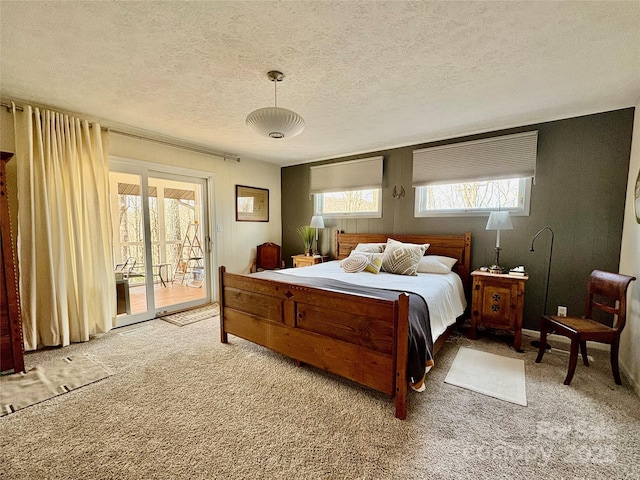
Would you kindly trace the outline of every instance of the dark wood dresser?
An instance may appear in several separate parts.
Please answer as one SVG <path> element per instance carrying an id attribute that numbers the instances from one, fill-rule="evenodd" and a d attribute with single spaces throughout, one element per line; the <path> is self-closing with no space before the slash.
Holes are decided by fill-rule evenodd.
<path id="1" fill-rule="evenodd" d="M 12 157 L 13 153 L 1 152 L 0 163 L 0 251 L 2 258 L 0 264 L 0 371 L 7 371 L 11 370 L 15 372 L 24 371 L 23 339 L 16 266 L 13 251 L 13 244 L 7 187 L 6 164 Z"/>

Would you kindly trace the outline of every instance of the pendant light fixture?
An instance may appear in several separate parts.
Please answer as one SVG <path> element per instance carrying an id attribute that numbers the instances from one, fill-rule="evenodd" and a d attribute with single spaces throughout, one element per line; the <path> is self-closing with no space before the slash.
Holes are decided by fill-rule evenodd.
<path id="1" fill-rule="evenodd" d="M 302 117 L 293 111 L 286 109 L 277 106 L 277 82 L 284 80 L 284 73 L 277 71 L 269 71 L 267 75 L 270 81 L 274 82 L 274 88 L 275 106 L 257 109 L 249 114 L 246 119 L 247 125 L 261 135 L 273 138 L 286 138 L 293 137 L 301 133 L 304 128 L 304 121 Z"/>

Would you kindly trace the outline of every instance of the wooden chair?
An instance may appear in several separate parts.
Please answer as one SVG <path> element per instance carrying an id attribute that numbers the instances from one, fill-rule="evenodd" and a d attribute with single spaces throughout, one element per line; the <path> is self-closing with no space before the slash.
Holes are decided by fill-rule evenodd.
<path id="1" fill-rule="evenodd" d="M 258 269 L 269 270 L 284 268 L 284 263 L 281 256 L 281 247 L 274 243 L 268 242 L 257 246 L 256 262 L 255 260 L 253 271 L 258 271 Z"/>
<path id="2" fill-rule="evenodd" d="M 535 362 L 540 363 L 545 352 L 548 334 L 553 332 L 571 338 L 570 358 L 568 372 L 563 384 L 569 385 L 575 372 L 579 346 L 584 365 L 589 366 L 586 348 L 586 341 L 593 341 L 611 344 L 610 356 L 611 366 L 616 384 L 621 385 L 618 363 L 618 355 L 620 336 L 626 321 L 626 294 L 628 286 L 636 277 L 594 270 L 589 277 L 588 281 L 585 314 L 584 318 L 551 316 L 547 315 L 541 316 L 540 340 L 539 352 Z M 612 328 L 594 319 L 594 308 L 613 316 Z"/>

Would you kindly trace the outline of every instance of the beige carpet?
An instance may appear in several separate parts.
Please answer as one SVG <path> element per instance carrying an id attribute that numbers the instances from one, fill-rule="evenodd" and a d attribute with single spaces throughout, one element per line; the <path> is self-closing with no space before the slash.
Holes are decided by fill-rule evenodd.
<path id="1" fill-rule="evenodd" d="M 571 387 L 563 386 L 568 357 L 548 352 L 540 365 L 534 363 L 537 352 L 524 338 L 524 354 L 516 353 L 508 344 L 488 335 L 474 342 L 461 337 L 445 345 L 427 379 L 426 392 L 409 394 L 407 420 L 395 419 L 393 401 L 386 396 L 311 367 L 297 367 L 292 360 L 232 336 L 226 345 L 219 342 L 218 317 L 180 328 L 158 319 L 146 323 L 147 327 L 133 326 L 115 330 L 85 343 L 69 346 L 67 356 L 85 355 L 98 360 L 115 375 L 69 394 L 58 396 L 0 419 L 0 479 L 100 479 L 270 479 L 405 479 L 449 480 L 562 478 L 617 479 L 640 478 L 638 451 L 640 443 L 640 400 L 627 384 L 616 386 L 609 370 L 608 352 L 589 350 L 594 359 L 591 368 L 579 364 Z M 443 383 L 460 346 L 526 361 L 527 408 Z M 60 355 L 60 351 L 28 353 L 27 366 L 34 366 Z"/>
<path id="2" fill-rule="evenodd" d="M 523 406 L 527 406 L 525 378 L 525 366 L 523 360 L 505 357 L 465 347 L 459 349 L 451 367 L 445 379 L 445 383 L 468 389 L 486 395 Z"/>
<path id="3" fill-rule="evenodd" d="M 111 374 L 105 369 L 87 357 L 79 356 L 61 358 L 49 363 L 44 363 L 28 369 L 26 373 L 21 372 L 8 375 L 0 376 L 0 416 L 4 416 L 26 407 L 43 401 L 55 396 L 60 395 L 105 378 Z M 59 354 L 63 350 L 56 350 Z"/>
<path id="4" fill-rule="evenodd" d="M 160 316 L 161 319 L 179 326 L 183 326 L 198 322 L 216 316 L 220 314 L 219 305 L 216 303 L 215 303 L 202 307 L 181 312 L 169 315 Z"/>

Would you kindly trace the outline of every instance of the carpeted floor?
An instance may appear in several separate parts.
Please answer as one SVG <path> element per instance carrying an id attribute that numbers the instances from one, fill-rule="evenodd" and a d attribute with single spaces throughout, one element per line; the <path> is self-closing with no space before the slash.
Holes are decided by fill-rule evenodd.
<path id="1" fill-rule="evenodd" d="M 231 336 L 229 345 L 220 344 L 216 318 L 179 328 L 161 320 L 117 330 L 84 344 L 26 355 L 27 366 L 70 355 L 88 355 L 115 374 L 104 380 L 0 418 L 0 478 L 13 479 L 254 479 L 342 479 L 617 478 L 639 478 L 640 398 L 627 386 L 616 386 L 609 371 L 607 352 L 592 350 L 593 366 L 579 365 L 571 387 L 563 386 L 568 357 L 549 352 L 541 365 L 533 363 L 536 353 L 525 338 L 525 354 L 519 354 L 493 336 L 473 342 L 461 337 L 445 346 L 436 359 L 436 366 L 429 375 L 426 393 L 410 393 L 407 421 L 395 420 L 393 402 L 386 396 L 309 367 L 298 368 L 291 360 Z M 460 345 L 525 360 L 528 408 L 509 403 L 443 383 Z"/>

